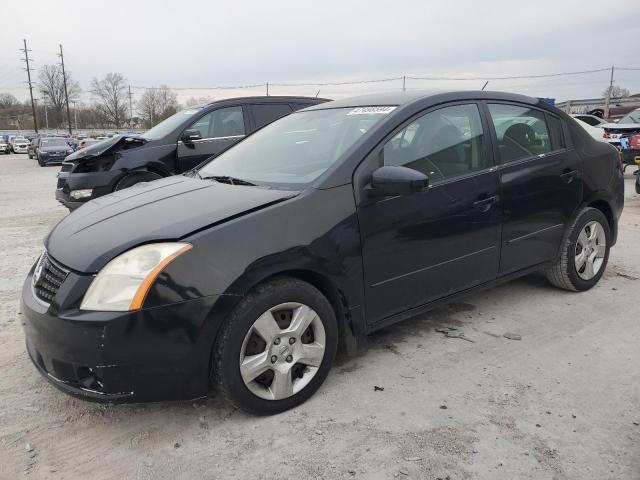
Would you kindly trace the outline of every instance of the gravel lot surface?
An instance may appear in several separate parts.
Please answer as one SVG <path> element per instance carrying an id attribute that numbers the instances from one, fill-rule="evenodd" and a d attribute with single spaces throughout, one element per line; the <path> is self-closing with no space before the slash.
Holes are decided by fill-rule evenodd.
<path id="1" fill-rule="evenodd" d="M 216 397 L 193 402 L 110 406 L 89 403 L 63 395 L 40 377 L 26 355 L 19 311 L 19 294 L 25 274 L 42 249 L 42 238 L 68 212 L 53 199 L 57 167 L 41 168 L 25 155 L 0 156 L 0 465 L 1 479 L 30 478 L 238 479 L 341 478 L 388 479 L 640 479 L 640 198 L 633 190 L 633 175 L 627 174 L 627 200 L 618 244 L 613 251 L 607 271 L 599 285 L 585 294 L 568 293 L 550 287 L 540 275 L 532 275 L 386 329 L 369 338 L 369 347 L 356 358 L 340 358 L 325 384 L 311 400 L 295 410 L 270 418 L 255 418 L 233 409 Z M 448 338 L 440 331 L 453 326 L 464 338 Z"/>

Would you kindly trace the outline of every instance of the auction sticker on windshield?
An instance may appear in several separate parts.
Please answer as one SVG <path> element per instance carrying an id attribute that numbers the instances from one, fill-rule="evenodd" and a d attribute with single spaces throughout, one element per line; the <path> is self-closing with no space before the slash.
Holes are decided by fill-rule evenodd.
<path id="1" fill-rule="evenodd" d="M 392 106 L 373 106 L 371 107 L 361 107 L 355 108 L 346 115 L 362 115 L 381 114 L 385 114 L 385 115 L 390 113 L 398 107 Z"/>

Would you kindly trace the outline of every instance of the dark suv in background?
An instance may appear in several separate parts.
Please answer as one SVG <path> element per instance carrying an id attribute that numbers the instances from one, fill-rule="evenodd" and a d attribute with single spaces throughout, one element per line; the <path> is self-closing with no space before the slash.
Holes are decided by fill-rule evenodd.
<path id="1" fill-rule="evenodd" d="M 328 101 L 322 98 L 270 96 L 266 97 L 250 97 L 229 99 L 189 108 L 176 113 L 140 136 L 119 136 L 101 141 L 68 156 L 63 163 L 57 182 L 56 197 L 61 203 L 72 210 L 87 201 L 141 182 L 146 182 L 189 171 L 202 162 L 217 155 L 256 130 L 296 110 Z"/>

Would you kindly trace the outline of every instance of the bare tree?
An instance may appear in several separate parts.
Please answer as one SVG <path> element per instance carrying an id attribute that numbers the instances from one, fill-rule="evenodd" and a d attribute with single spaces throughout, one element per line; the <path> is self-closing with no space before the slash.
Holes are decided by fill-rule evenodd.
<path id="1" fill-rule="evenodd" d="M 11 108 L 18 106 L 20 103 L 14 95 L 7 93 L 0 93 L 0 109 L 4 109 Z"/>
<path id="2" fill-rule="evenodd" d="M 608 96 L 610 91 L 611 91 L 611 98 L 617 98 L 628 97 L 630 94 L 629 90 L 625 88 L 618 86 L 615 85 L 611 87 L 607 87 L 607 88 L 603 93 L 603 97 L 607 97 Z"/>
<path id="3" fill-rule="evenodd" d="M 202 97 L 195 98 L 197 97 L 192 97 L 187 100 L 186 105 L 187 107 L 191 107 L 208 103 L 214 100 L 213 99 L 213 98 L 201 96 Z"/>
<path id="4" fill-rule="evenodd" d="M 146 90 L 137 103 L 138 110 L 144 120 L 146 125 L 150 127 L 174 114 L 177 110 L 179 106 L 177 100 L 177 94 L 170 89 L 165 84 L 157 88 L 153 87 Z"/>
<path id="5" fill-rule="evenodd" d="M 63 118 L 63 109 L 65 105 L 65 97 L 64 80 L 61 67 L 58 65 L 44 65 L 40 70 L 38 77 L 38 87 L 42 96 L 44 97 L 44 101 L 53 111 L 49 121 L 55 125 L 59 125 Z M 70 103 L 78 100 L 81 92 L 80 86 L 78 82 L 73 80 L 70 73 L 66 71 L 67 81 L 67 90 Z"/>
<path id="6" fill-rule="evenodd" d="M 96 102 L 95 106 L 97 110 L 104 118 L 107 123 L 119 128 L 127 117 L 128 101 L 126 87 L 126 81 L 122 74 L 118 73 L 109 73 L 102 79 L 94 78 L 91 84 L 91 92 L 95 96 Z"/>
<path id="7" fill-rule="evenodd" d="M 144 120 L 147 125 L 152 126 L 157 118 L 158 114 L 158 101 L 155 89 L 147 89 L 145 91 L 137 102 L 137 109 L 139 113 Z"/>

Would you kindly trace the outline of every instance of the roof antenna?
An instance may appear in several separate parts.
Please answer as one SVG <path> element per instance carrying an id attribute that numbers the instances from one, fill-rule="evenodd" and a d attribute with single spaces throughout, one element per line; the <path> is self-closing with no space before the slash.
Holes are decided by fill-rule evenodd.
<path id="1" fill-rule="evenodd" d="M 489 81 L 486 81 L 481 90 L 484 91 L 486 86 L 488 85 Z"/>
<path id="2" fill-rule="evenodd" d="M 317 99 L 320 92 L 320 89 L 319 89 L 316 94 L 315 96 Z"/>

